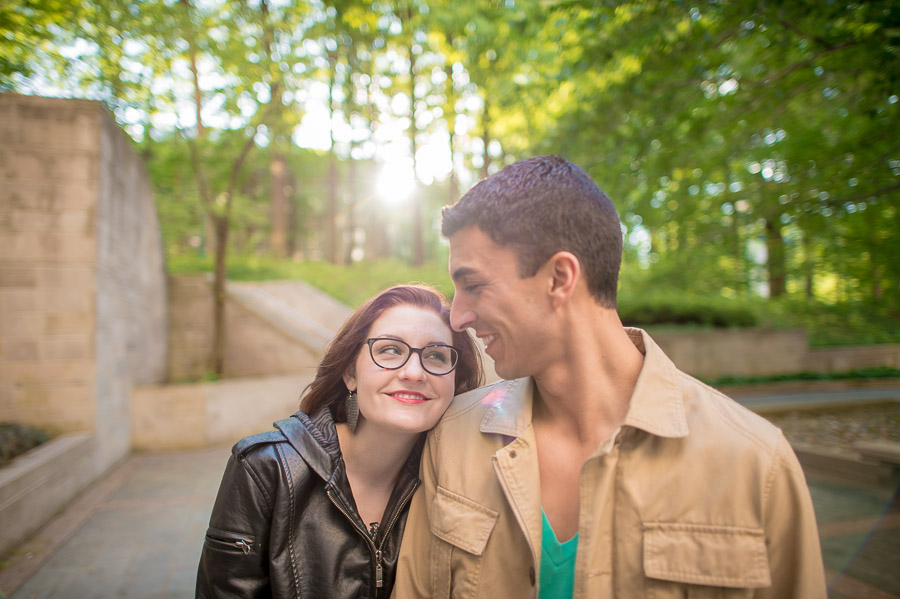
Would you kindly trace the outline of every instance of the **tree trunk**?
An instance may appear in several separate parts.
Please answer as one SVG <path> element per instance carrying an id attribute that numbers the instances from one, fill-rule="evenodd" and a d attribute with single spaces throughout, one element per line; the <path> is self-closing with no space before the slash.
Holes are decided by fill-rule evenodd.
<path id="1" fill-rule="evenodd" d="M 459 199 L 459 181 L 456 173 L 455 130 L 455 120 L 457 115 L 456 108 L 456 95 L 453 82 L 452 64 L 447 64 L 444 69 L 447 80 L 447 122 L 451 163 L 451 168 L 448 185 L 448 205 L 453 204 Z M 448 34 L 447 38 L 448 44 L 452 47 L 452 38 Z"/>
<path id="2" fill-rule="evenodd" d="M 806 299 L 811 301 L 814 297 L 814 259 L 810 235 L 807 231 L 803 231 L 803 238 L 804 266 L 804 290 Z"/>
<path id="3" fill-rule="evenodd" d="M 345 264 L 349 265 L 353 263 L 353 252 L 356 245 L 356 241 L 355 237 L 356 233 L 355 214 L 358 196 L 357 191 L 357 167 L 356 162 L 352 157 L 352 143 L 351 146 L 351 156 L 347 163 L 348 172 L 347 181 L 349 192 L 348 207 L 346 213 L 346 229 L 348 237 L 346 245 Z"/>
<path id="4" fill-rule="evenodd" d="M 287 258 L 287 219 L 288 209 L 285 195 L 286 181 L 286 158 L 284 154 L 276 153 L 270 165 L 271 181 L 271 200 L 270 215 L 271 223 L 269 249 L 270 253 L 279 258 Z"/>
<path id="5" fill-rule="evenodd" d="M 410 143 L 413 165 L 412 177 L 414 182 L 410 200 L 412 204 L 412 216 L 413 239 L 412 266 L 421 266 L 425 262 L 422 226 L 422 209 L 421 204 L 422 198 L 418 192 L 417 179 L 417 146 L 416 101 L 415 86 L 416 82 L 415 73 L 415 57 L 413 52 L 414 38 L 410 36 L 408 45 L 410 97 L 411 106 L 410 111 Z"/>
<path id="6" fill-rule="evenodd" d="M 333 118 L 334 114 L 334 88 L 336 84 L 336 64 L 337 60 L 333 53 L 329 53 L 329 63 L 330 67 L 329 80 L 329 97 L 328 104 L 330 145 L 329 156 L 328 189 L 326 235 L 326 259 L 332 263 L 338 263 L 337 216 L 337 177 Z"/>
<path id="7" fill-rule="evenodd" d="M 487 98 L 485 98 L 482 119 L 483 133 L 482 131 L 483 151 L 483 163 L 481 171 L 481 178 L 483 179 L 489 177 L 489 168 L 491 163 L 491 159 L 488 151 L 488 147 L 491 140 L 490 137 L 490 126 L 489 103 Z"/>
<path id="8" fill-rule="evenodd" d="M 185 32 L 189 46 L 189 64 L 194 86 L 194 99 L 197 127 L 197 139 L 203 139 L 205 131 L 202 122 L 201 114 L 202 106 L 202 95 L 199 83 L 199 74 L 196 59 L 197 51 L 197 47 L 192 25 L 191 12 L 192 8 L 188 0 L 179 0 L 184 9 L 189 26 L 185 28 Z"/>
<path id="9" fill-rule="evenodd" d="M 226 280 L 226 259 L 229 228 L 229 220 L 227 216 L 217 215 L 214 219 L 214 226 L 216 243 L 215 250 L 215 266 L 213 286 L 214 302 L 213 327 L 213 343 L 211 358 L 210 370 L 220 376 L 224 373 L 226 335 L 225 320 Z"/>
<path id="10" fill-rule="evenodd" d="M 784 249 L 784 243 L 781 231 L 781 226 L 779 220 L 779 214 L 765 220 L 766 232 L 766 242 L 768 253 L 768 257 L 769 285 L 770 297 L 779 297 L 785 295 L 786 285 L 786 277 Z"/>
<path id="11" fill-rule="evenodd" d="M 192 36 L 190 43 L 190 67 L 194 81 L 194 97 L 196 117 L 197 127 L 197 139 L 203 139 L 205 132 L 201 117 L 202 105 L 202 96 L 199 81 L 199 76 L 196 61 L 196 47 Z"/>
<path id="12" fill-rule="evenodd" d="M 875 300 L 883 300 L 884 296 L 883 277 L 883 269 L 881 265 L 872 263 L 872 295 Z"/>
<path id="13" fill-rule="evenodd" d="M 745 294 L 748 287 L 747 267 L 744 246 L 744 241 L 741 234 L 740 221 L 740 213 L 735 210 L 734 218 L 733 252 L 735 263 L 735 275 L 734 282 L 736 294 L 740 296 Z"/>
<path id="14" fill-rule="evenodd" d="M 297 184 L 296 178 L 293 172 L 287 171 L 286 176 L 287 193 L 285 195 L 287 207 L 286 242 L 286 248 L 287 256 L 291 258 L 295 257 L 300 246 L 298 239 L 300 233 L 298 225 L 298 212 L 296 188 Z"/>

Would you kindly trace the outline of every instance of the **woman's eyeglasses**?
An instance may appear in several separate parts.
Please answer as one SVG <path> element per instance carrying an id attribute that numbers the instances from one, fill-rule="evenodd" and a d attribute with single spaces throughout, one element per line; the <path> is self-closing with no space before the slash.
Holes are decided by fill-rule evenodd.
<path id="1" fill-rule="evenodd" d="M 418 353 L 423 370 L 434 375 L 446 375 L 454 370 L 458 362 L 459 353 L 454 347 L 444 344 L 432 344 L 419 348 L 415 348 L 401 340 L 384 337 L 367 339 L 365 343 L 368 345 L 371 358 L 376 365 L 382 368 L 391 370 L 398 369 L 405 365 L 413 353 Z"/>

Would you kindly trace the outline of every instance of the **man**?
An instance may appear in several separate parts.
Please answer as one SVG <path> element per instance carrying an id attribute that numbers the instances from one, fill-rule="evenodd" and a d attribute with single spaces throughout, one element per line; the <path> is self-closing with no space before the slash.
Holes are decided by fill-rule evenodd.
<path id="1" fill-rule="evenodd" d="M 430 435 L 422 459 L 422 488 L 413 499 L 398 567 L 395 597 L 482 597 L 492 599 L 534 597 L 825 597 L 824 576 L 813 508 L 800 466 L 781 431 L 708 386 L 679 371 L 644 331 L 624 328 L 615 309 L 622 236 L 616 208 L 583 170 L 559 157 L 539 157 L 514 164 L 474 186 L 457 204 L 444 210 L 442 232 L 450 241 L 450 272 L 456 288 L 450 319 L 455 329 L 471 328 L 484 342 L 498 374 L 506 380 L 459 396 Z"/>

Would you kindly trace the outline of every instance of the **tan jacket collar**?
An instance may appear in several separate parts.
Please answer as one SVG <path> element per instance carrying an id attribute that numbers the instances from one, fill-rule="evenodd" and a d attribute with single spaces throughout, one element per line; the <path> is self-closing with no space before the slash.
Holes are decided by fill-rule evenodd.
<path id="1" fill-rule="evenodd" d="M 675 366 L 646 332 L 640 329 L 625 327 L 631 340 L 644 356 L 644 361 L 633 392 L 624 425 L 641 429 L 657 436 L 678 438 L 689 434 L 678 371 Z M 511 437 L 521 437 L 531 425 L 534 380 L 528 377 L 509 381 L 499 381 L 481 400 L 484 405 L 490 406 L 482 419 L 480 430 L 484 433 L 500 434 Z"/>

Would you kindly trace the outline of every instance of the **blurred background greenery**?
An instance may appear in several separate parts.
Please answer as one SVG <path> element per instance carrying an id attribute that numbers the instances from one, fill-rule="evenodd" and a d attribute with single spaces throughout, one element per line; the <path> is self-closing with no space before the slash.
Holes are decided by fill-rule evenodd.
<path id="1" fill-rule="evenodd" d="M 584 167 L 615 202 L 622 216 L 626 247 L 619 304 L 626 324 L 805 327 L 814 346 L 900 341 L 900 4 L 896 0 L 763 2 L 746 0 L 623 2 L 563 0 L 102 0 L 15 0 L 0 4 L 0 90 L 103 100 L 146 161 L 156 195 L 169 269 L 174 273 L 213 271 L 233 279 L 303 278 L 353 305 L 385 285 L 410 279 L 430 282 L 453 294 L 446 270 L 446 245 L 439 236 L 440 210 L 479 179 L 516 160 L 537 154 L 558 153 Z"/>

